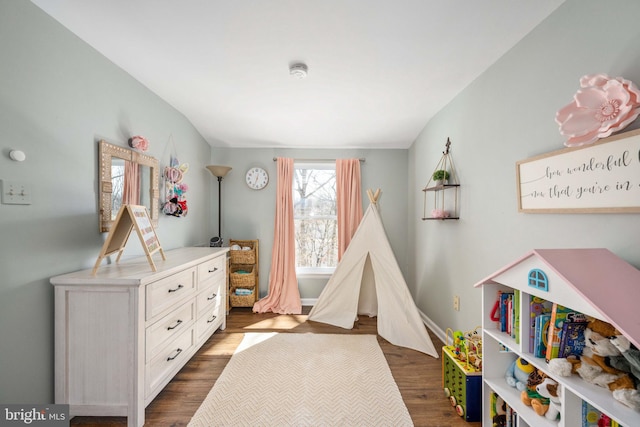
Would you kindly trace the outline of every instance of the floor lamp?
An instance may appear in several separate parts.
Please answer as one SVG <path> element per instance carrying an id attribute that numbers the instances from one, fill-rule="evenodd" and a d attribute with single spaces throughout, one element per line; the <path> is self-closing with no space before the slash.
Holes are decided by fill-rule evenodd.
<path id="1" fill-rule="evenodd" d="M 210 165 L 205 167 L 217 178 L 218 182 L 218 237 L 213 237 L 210 241 L 210 247 L 222 247 L 223 243 L 223 240 L 221 236 L 221 184 L 223 177 L 233 168 L 226 166 Z"/>

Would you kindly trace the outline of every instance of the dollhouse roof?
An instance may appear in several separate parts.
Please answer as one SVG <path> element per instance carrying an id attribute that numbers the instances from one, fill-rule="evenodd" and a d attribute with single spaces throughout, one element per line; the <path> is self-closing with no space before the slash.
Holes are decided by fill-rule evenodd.
<path id="1" fill-rule="evenodd" d="M 631 265 L 608 250 L 603 248 L 588 249 L 535 249 L 514 262 L 497 271 L 473 286 L 480 286 L 511 270 L 516 269 L 522 264 L 529 261 L 533 257 L 545 264 L 550 270 L 554 272 L 577 294 L 575 298 L 582 298 L 596 310 L 601 315 L 602 319 L 612 324 L 640 349 L 640 270 Z"/>

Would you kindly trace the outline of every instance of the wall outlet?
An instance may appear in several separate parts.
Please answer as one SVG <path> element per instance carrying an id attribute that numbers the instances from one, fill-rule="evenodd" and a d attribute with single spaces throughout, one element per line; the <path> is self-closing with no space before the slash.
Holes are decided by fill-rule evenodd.
<path id="1" fill-rule="evenodd" d="M 30 185 L 24 182 L 0 180 L 1 196 L 1 204 L 22 204 L 27 205 L 31 204 L 31 189 Z"/>
<path id="2" fill-rule="evenodd" d="M 453 308 L 455 311 L 459 311 L 460 309 L 460 297 L 456 295 L 453 299 Z"/>

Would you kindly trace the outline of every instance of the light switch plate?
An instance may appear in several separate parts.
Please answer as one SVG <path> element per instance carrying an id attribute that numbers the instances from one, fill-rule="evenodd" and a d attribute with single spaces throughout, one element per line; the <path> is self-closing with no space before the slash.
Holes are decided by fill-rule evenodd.
<path id="1" fill-rule="evenodd" d="M 16 181 L 0 180 L 1 194 L 1 204 L 19 204 L 28 205 L 32 203 L 32 193 L 30 184 L 22 181 Z"/>

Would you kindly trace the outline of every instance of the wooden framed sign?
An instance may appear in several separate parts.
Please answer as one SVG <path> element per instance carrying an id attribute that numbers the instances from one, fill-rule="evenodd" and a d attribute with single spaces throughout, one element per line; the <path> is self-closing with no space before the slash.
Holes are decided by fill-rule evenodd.
<path id="1" fill-rule="evenodd" d="M 125 204 L 121 206 L 116 218 L 110 230 L 106 240 L 95 264 L 92 275 L 95 275 L 103 259 L 108 256 L 118 252 L 116 262 L 119 262 L 125 246 L 134 227 L 139 237 L 152 271 L 156 272 L 156 267 L 152 257 L 154 253 L 159 251 L 164 261 L 166 258 L 148 214 L 145 206 Z"/>
<path id="2" fill-rule="evenodd" d="M 517 162 L 516 166 L 518 205 L 518 211 L 528 213 L 623 213 L 640 212 L 640 129 L 604 139 L 588 146 L 563 149 Z"/>

